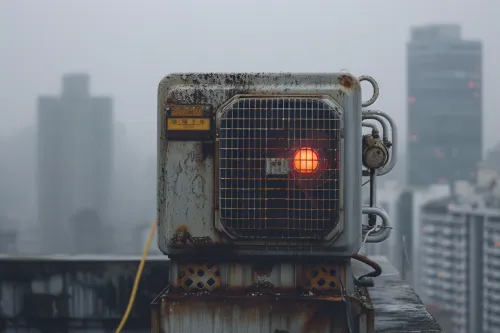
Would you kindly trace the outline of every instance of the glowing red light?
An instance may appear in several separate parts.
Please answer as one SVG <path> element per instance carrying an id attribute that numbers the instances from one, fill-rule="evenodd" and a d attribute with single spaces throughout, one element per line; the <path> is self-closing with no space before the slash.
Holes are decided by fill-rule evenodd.
<path id="1" fill-rule="evenodd" d="M 409 102 L 410 104 L 414 104 L 416 102 L 416 98 L 414 97 L 409 97 Z"/>
<path id="2" fill-rule="evenodd" d="M 303 147 L 296 152 L 294 156 L 294 167 L 298 172 L 303 173 L 311 173 L 315 171 L 318 167 L 319 163 L 319 157 L 317 152 L 311 148 Z"/>
<path id="3" fill-rule="evenodd" d="M 468 87 L 472 89 L 473 88 L 475 87 L 475 83 L 471 81 L 468 83 Z"/>

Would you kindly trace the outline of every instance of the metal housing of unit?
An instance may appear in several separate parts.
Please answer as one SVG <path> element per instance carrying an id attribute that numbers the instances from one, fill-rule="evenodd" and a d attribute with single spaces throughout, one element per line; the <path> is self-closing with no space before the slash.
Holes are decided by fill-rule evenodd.
<path id="1" fill-rule="evenodd" d="M 162 252 L 170 256 L 180 255 L 196 249 L 206 253 L 216 249 L 221 256 L 228 254 L 249 255 L 313 255 L 350 256 L 358 252 L 361 242 L 361 111 L 362 107 L 361 90 L 358 78 L 346 73 L 321 74 L 265 73 L 221 73 L 209 74 L 187 73 L 168 75 L 160 81 L 158 92 L 158 183 L 157 191 L 158 229 L 158 245 Z M 340 119 L 339 223 L 322 239 L 246 239 L 230 233 L 221 221 L 219 198 L 220 194 L 219 183 L 219 135 L 221 119 L 229 107 L 243 98 L 279 99 L 284 97 L 295 99 L 304 98 L 321 101 L 338 112 Z M 166 124 L 170 108 L 176 105 L 204 105 L 211 113 L 213 124 L 211 135 L 189 137 L 185 132 L 180 140 L 169 140 Z"/>

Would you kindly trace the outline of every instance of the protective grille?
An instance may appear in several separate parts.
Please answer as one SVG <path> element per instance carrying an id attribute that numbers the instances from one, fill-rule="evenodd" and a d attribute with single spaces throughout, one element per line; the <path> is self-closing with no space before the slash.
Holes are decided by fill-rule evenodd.
<path id="1" fill-rule="evenodd" d="M 340 114 L 322 99 L 306 98 L 242 98 L 237 100 L 223 112 L 220 123 L 219 141 L 220 193 L 219 200 L 221 223 L 238 238 L 307 239 L 321 238 L 334 229 L 339 219 L 339 178 Z"/>

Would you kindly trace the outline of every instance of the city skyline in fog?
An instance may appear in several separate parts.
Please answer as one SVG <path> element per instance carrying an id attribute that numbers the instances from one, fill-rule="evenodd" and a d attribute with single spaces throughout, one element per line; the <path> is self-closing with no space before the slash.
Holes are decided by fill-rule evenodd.
<path id="1" fill-rule="evenodd" d="M 484 147 L 489 150 L 500 138 L 500 132 L 495 131 L 495 122 L 500 121 L 495 114 L 496 105 L 500 103 L 500 96 L 494 91 L 500 80 L 500 68 L 496 61 L 500 52 L 500 43 L 495 33 L 500 27 L 495 15 L 500 9 L 500 4 L 479 0 L 472 5 L 464 0 L 406 2 L 389 0 L 379 3 L 368 1 L 275 1 L 271 3 L 258 0 L 252 2 L 252 6 L 242 6 L 243 2 L 217 0 L 206 2 L 192 0 L 179 3 L 171 1 L 148 1 L 139 5 L 134 1 L 51 1 L 19 0 L 0 2 L 0 39 L 7 43 L 1 59 L 0 95 L 3 105 L 0 115 L 0 138 L 11 136 L 17 131 L 35 124 L 35 100 L 38 95 L 58 93 L 60 86 L 59 79 L 64 73 L 83 72 L 90 74 L 93 82 L 91 91 L 113 96 L 116 104 L 116 119 L 125 125 L 135 148 L 143 152 L 154 153 L 156 149 L 156 91 L 159 80 L 169 72 L 194 71 L 262 71 L 333 72 L 345 69 L 357 75 L 370 75 L 377 79 L 381 88 L 380 100 L 375 105 L 394 116 L 404 137 L 406 133 L 406 71 L 405 48 L 409 38 L 410 27 L 435 23 L 461 24 L 464 38 L 481 40 L 484 45 Z"/>
<path id="2" fill-rule="evenodd" d="M 115 139 L 112 176 L 114 180 L 112 200 L 116 214 L 111 220 L 115 222 L 134 221 L 137 225 L 148 224 L 155 214 L 156 144 L 157 85 L 162 77 L 171 72 L 250 71 L 334 72 L 346 70 L 356 75 L 371 75 L 378 81 L 381 90 L 380 97 L 373 107 L 389 113 L 398 123 L 401 150 L 406 147 L 406 132 L 407 96 L 406 49 L 412 27 L 430 24 L 459 24 L 465 39 L 482 41 L 483 45 L 483 146 L 486 151 L 500 141 L 500 134 L 495 125 L 500 119 L 496 112 L 496 104 L 500 104 L 500 98 L 495 89 L 500 80 L 500 67 L 496 62 L 500 49 L 500 42 L 494 33 L 500 26 L 493 14 L 500 9 L 500 4 L 479 0 L 471 7 L 461 0 L 406 2 L 387 0 L 380 4 L 361 0 L 357 2 L 276 0 L 271 3 L 258 0 L 242 7 L 243 2 L 218 0 L 207 2 L 188 0 L 180 4 L 172 1 L 149 1 L 138 5 L 133 0 L 98 2 L 94 0 L 66 2 L 53 1 L 18 0 L 0 2 L 0 40 L 7 41 L 0 62 L 2 72 L 0 79 L 0 153 L 6 157 L 0 165 L 0 213 L 21 221 L 20 228 L 26 228 L 36 222 L 36 100 L 41 95 L 60 95 L 62 76 L 73 73 L 85 73 L 91 77 L 90 94 L 112 96 L 114 105 Z M 406 153 L 402 151 L 395 172 L 387 178 L 405 179 Z"/>
<path id="3" fill-rule="evenodd" d="M 90 95 L 88 89 L 92 84 L 92 78 L 87 73 L 66 73 L 61 78 L 61 88 L 55 95 L 38 95 L 37 124 L 20 130 L 6 140 L 0 140 L 0 154 L 11 158 L 3 159 L 0 165 L 0 236 L 10 237 L 2 249 L 10 248 L 10 252 L 35 253 L 72 253 L 76 252 L 91 253 L 134 253 L 141 250 L 143 244 L 133 238 L 147 228 L 155 213 L 155 200 L 156 160 L 154 154 L 143 154 L 130 146 L 130 138 L 123 123 L 113 120 L 113 99 L 99 93 Z M 73 238 L 75 234 L 81 235 L 76 243 Z M 93 224 L 93 230 L 86 229 Z"/>

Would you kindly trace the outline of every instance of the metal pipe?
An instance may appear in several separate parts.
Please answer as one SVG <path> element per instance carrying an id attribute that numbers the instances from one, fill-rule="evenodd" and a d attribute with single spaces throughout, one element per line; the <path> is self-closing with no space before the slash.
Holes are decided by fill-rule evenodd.
<path id="1" fill-rule="evenodd" d="M 377 203 L 377 193 L 376 195 L 377 189 L 377 177 L 375 173 L 375 170 L 370 170 L 370 207 L 376 207 Z M 375 226 L 376 222 L 376 217 L 373 217 L 371 213 L 369 216 L 369 220 L 368 220 L 370 227 L 371 227 Z"/>
<path id="2" fill-rule="evenodd" d="M 373 175 L 373 179 L 371 181 L 372 186 L 373 190 L 373 194 L 372 197 L 373 203 L 372 207 L 376 206 L 377 200 L 377 177 L 374 172 Z"/>
<path id="3" fill-rule="evenodd" d="M 363 119 L 370 119 L 378 121 L 381 124 L 382 128 L 382 133 L 383 143 L 388 142 L 388 132 L 389 134 L 388 126 L 383 117 L 379 116 L 372 115 L 364 116 L 363 114 Z"/>
<path id="4" fill-rule="evenodd" d="M 366 122 L 362 122 L 362 126 L 364 127 L 368 127 L 372 129 L 372 134 L 378 133 L 379 132 L 377 126 L 374 124 Z"/>
<path id="5" fill-rule="evenodd" d="M 369 235 L 366 239 L 366 243 L 377 243 L 381 242 L 385 240 L 389 237 L 391 233 L 391 229 L 389 223 L 389 218 L 387 213 L 382 209 L 377 207 L 362 206 L 362 214 L 373 214 L 379 216 L 382 220 L 382 229 Z"/>
<path id="6" fill-rule="evenodd" d="M 392 140 L 391 155 L 391 159 L 387 165 L 382 169 L 377 172 L 378 176 L 384 175 L 391 171 L 395 165 L 397 161 L 398 146 L 398 142 L 397 127 L 394 121 L 387 113 L 377 110 L 368 110 L 363 112 L 363 117 L 368 116 L 377 115 L 382 117 L 386 119 L 389 123 L 391 127 Z"/>

